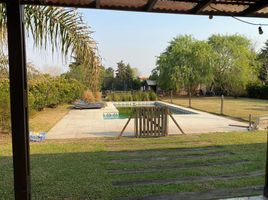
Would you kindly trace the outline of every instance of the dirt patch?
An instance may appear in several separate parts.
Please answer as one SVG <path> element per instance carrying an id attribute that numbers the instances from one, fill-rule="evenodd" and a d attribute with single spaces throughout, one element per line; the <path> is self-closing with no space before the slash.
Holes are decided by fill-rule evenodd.
<path id="1" fill-rule="evenodd" d="M 211 163 L 193 164 L 183 164 L 177 165 L 179 164 L 168 166 L 164 164 L 163 166 L 150 166 L 150 168 L 148 169 L 134 169 L 136 170 L 130 169 L 121 169 L 123 170 L 111 169 L 107 172 L 113 175 L 128 174 L 132 174 L 139 173 L 137 174 L 144 173 L 148 173 L 165 171 L 184 170 L 191 168 L 192 169 L 196 168 L 213 167 L 221 166 L 225 167 L 232 166 L 236 166 L 243 165 L 251 163 L 250 161 L 225 161 L 224 163 L 220 162 L 221 163 Z"/>
<path id="2" fill-rule="evenodd" d="M 141 158 L 119 159 L 115 159 L 108 162 L 110 163 L 122 163 L 141 162 L 158 161 L 176 160 L 184 159 L 197 159 L 201 158 L 204 159 L 217 156 L 229 156 L 234 154 L 235 153 L 227 152 L 209 152 L 205 154 L 199 154 L 201 153 L 196 154 L 186 155 L 165 156 L 158 156 Z"/>
<path id="3" fill-rule="evenodd" d="M 188 148 L 178 148 L 162 149 L 150 150 L 126 151 L 121 151 L 109 152 L 109 154 L 116 155 L 120 155 L 135 156 L 137 155 L 140 156 L 142 152 L 142 154 L 153 154 L 155 155 L 163 153 L 170 153 L 183 152 L 187 153 L 196 152 L 204 152 L 214 150 L 219 150 L 224 149 L 223 147 L 219 146 L 215 146 L 211 147 L 206 147 Z"/>
<path id="4" fill-rule="evenodd" d="M 169 194 L 158 195 L 154 195 L 139 197 L 120 198 L 117 200 L 176 200 L 181 199 L 194 200 L 198 199 L 199 200 L 220 199 L 230 198 L 237 197 L 245 197 L 255 195 L 261 195 L 263 190 L 263 186 L 254 186 L 250 187 L 236 188 L 224 189 L 220 189 L 208 191 L 200 192 L 185 192 Z"/>
<path id="5" fill-rule="evenodd" d="M 236 179 L 247 178 L 251 177 L 264 176 L 264 172 L 262 171 L 256 171 L 252 172 L 245 173 L 231 174 L 227 174 L 219 176 L 201 176 L 185 177 L 181 177 L 173 179 L 159 179 L 143 180 L 139 180 L 121 181 L 117 181 L 113 182 L 113 185 L 116 186 L 120 187 L 131 186 L 152 185 L 163 184 L 161 185 L 174 184 L 179 184 L 193 182 L 199 182 L 216 181 L 220 180 L 221 181 L 226 181 Z"/>

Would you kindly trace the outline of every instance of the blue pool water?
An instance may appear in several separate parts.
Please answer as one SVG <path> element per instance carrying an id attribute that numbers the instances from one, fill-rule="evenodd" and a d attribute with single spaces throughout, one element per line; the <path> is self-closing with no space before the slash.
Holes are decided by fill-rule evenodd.
<path id="1" fill-rule="evenodd" d="M 133 111 L 134 108 L 137 107 L 155 107 L 168 106 L 168 107 L 170 111 L 173 115 L 192 114 L 196 114 L 196 113 L 183 109 L 177 107 L 164 104 L 156 102 L 152 103 L 145 102 L 143 106 L 141 103 L 137 104 L 133 103 L 131 106 L 129 103 L 120 102 L 122 103 L 115 102 L 117 103 L 114 103 L 115 106 L 119 112 L 120 113 L 105 113 L 103 116 L 104 119 L 124 119 L 129 118 L 129 117 Z"/>

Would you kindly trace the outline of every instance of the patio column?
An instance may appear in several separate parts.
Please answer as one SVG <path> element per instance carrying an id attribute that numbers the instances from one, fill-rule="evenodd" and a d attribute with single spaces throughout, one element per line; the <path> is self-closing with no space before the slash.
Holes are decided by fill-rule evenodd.
<path id="1" fill-rule="evenodd" d="M 20 3 L 20 0 L 6 0 L 7 10 L 7 17 L 8 39 L 9 68 L 10 80 L 10 94 L 11 114 L 12 136 L 13 159 L 14 181 L 14 191 L 16 200 L 27 200 L 31 199 L 30 178 L 29 146 L 28 113 L 28 109 L 27 82 L 26 64 L 25 45 L 24 31 L 23 16 L 23 7 Z"/>
<path id="2" fill-rule="evenodd" d="M 268 134 L 266 134 L 267 139 L 266 146 L 266 159 L 265 174 L 265 180 L 264 191 L 263 195 L 268 198 Z"/>

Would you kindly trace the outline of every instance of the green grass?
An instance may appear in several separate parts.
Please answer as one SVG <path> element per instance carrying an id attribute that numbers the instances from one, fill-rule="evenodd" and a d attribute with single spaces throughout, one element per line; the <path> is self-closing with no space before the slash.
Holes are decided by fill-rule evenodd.
<path id="1" fill-rule="evenodd" d="M 248 121 L 250 113 L 253 117 L 253 120 L 256 120 L 257 117 L 263 115 L 268 114 L 268 100 L 253 99 L 245 98 L 237 98 L 237 99 L 230 97 L 225 97 L 224 100 L 224 115 L 242 120 L 244 120 Z M 221 101 L 220 97 L 196 97 L 192 98 L 192 108 L 193 108 L 204 111 L 217 114 L 220 114 L 221 102 Z M 189 106 L 187 97 L 178 97 L 180 98 L 174 98 L 172 103 L 186 107 L 188 107 Z M 163 100 L 168 102 L 171 100 L 167 98 Z"/>
<path id="2" fill-rule="evenodd" d="M 247 132 L 243 133 L 226 133 L 191 135 L 144 139 L 124 138 L 118 140 L 113 138 L 91 139 L 62 140 L 46 141 L 42 143 L 31 143 L 31 159 L 33 199 L 113 199 L 121 197 L 129 197 L 182 192 L 191 192 L 208 191 L 221 188 L 235 188 L 249 186 L 258 186 L 264 184 L 264 175 L 243 177 L 229 180 L 215 180 L 211 179 L 201 182 L 195 181 L 202 177 L 210 176 L 216 178 L 222 176 L 234 176 L 251 172 L 264 172 L 265 160 L 266 134 L 262 132 Z M 12 164 L 10 139 L 6 137 L 0 140 L 1 149 L 0 166 L 0 198 L 5 199 L 12 199 Z M 117 183 L 145 181 L 152 182 L 162 180 L 186 180 L 190 178 L 194 180 L 180 183 L 136 185 L 114 185 Z"/>

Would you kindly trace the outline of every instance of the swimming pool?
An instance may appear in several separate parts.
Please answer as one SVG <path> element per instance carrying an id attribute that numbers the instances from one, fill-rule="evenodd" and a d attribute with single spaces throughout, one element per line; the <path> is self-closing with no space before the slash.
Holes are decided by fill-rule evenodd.
<path id="1" fill-rule="evenodd" d="M 197 114 L 197 113 L 184 109 L 180 108 L 176 106 L 172 106 L 172 105 L 159 102 L 115 102 L 112 104 L 116 107 L 117 111 L 118 112 L 109 112 L 103 113 L 103 118 L 106 119 L 124 119 L 129 118 L 129 117 L 133 111 L 134 108 L 141 107 L 159 107 L 168 106 L 168 107 L 170 111 L 173 115 L 182 115 L 193 114 Z"/>

